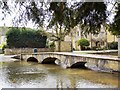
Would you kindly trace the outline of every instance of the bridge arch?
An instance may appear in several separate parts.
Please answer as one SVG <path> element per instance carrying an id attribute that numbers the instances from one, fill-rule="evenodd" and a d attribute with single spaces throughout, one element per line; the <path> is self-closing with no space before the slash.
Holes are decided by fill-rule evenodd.
<path id="1" fill-rule="evenodd" d="M 34 57 L 29 57 L 27 60 L 27 62 L 31 61 L 32 62 L 38 62 L 38 60 Z"/>
<path id="2" fill-rule="evenodd" d="M 58 58 L 54 57 L 48 57 L 42 60 L 44 61 L 40 62 L 43 64 L 58 64 L 59 66 L 60 60 Z"/>
<path id="3" fill-rule="evenodd" d="M 83 69 L 87 68 L 85 65 L 87 62 L 77 62 L 73 64 L 72 64 L 70 68 L 85 68 Z"/>

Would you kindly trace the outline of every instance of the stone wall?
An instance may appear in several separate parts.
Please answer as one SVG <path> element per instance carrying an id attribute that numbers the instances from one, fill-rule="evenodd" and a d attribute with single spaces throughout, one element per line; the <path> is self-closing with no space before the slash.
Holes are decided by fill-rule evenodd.
<path id="1" fill-rule="evenodd" d="M 0 49 L 0 54 L 3 53 L 2 49 Z"/>
<path id="2" fill-rule="evenodd" d="M 62 41 L 61 44 L 61 52 L 70 52 L 71 50 L 71 42 L 69 41 Z M 55 45 L 55 51 L 58 51 L 58 42 L 56 40 Z"/>
<path id="3" fill-rule="evenodd" d="M 120 34 L 118 37 L 118 56 L 120 59 Z"/>
<path id="4" fill-rule="evenodd" d="M 34 53 L 34 48 L 13 48 L 11 49 L 7 48 L 4 50 L 4 54 L 7 55 L 12 55 L 24 53 Z M 49 48 L 37 48 L 39 54 L 39 52 L 49 52 Z"/>

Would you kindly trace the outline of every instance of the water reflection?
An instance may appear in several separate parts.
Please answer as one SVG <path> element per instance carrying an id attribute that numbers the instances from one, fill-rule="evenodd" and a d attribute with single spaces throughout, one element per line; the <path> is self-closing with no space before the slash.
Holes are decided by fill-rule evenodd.
<path id="1" fill-rule="evenodd" d="M 15 87 L 22 88 L 20 87 L 35 88 L 101 88 L 118 87 L 118 74 L 112 74 L 106 73 L 96 72 L 86 69 L 64 69 L 59 66 L 55 65 L 50 65 L 44 64 L 44 65 L 33 62 L 25 62 L 21 61 L 23 62 L 1 62 L 0 66 L 3 66 L 0 68 L 0 72 L 2 72 L 2 76 L 0 77 L 0 81 L 2 81 L 3 88 L 4 87 Z"/>

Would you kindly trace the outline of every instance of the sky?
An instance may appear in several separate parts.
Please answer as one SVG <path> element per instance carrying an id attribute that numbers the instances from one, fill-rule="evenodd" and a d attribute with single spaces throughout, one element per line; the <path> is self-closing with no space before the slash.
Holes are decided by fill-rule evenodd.
<path id="1" fill-rule="evenodd" d="M 18 8 L 14 8 L 13 10 L 12 8 L 12 15 L 9 15 L 9 13 L 3 21 L 2 19 L 4 16 L 2 12 L 2 9 L 0 9 L 0 26 L 4 26 L 11 27 L 12 26 L 12 22 L 13 18 L 18 16 L 19 12 L 19 9 Z M 33 21 L 29 21 L 27 25 L 25 26 L 31 28 L 36 28 L 36 26 L 31 22 Z M 108 12 L 109 10 L 110 12 L 113 6 L 112 4 L 108 4 L 107 8 Z M 108 19 L 112 22 L 113 20 L 114 14 L 111 14 Z M 11 5 L 11 1 L 7 3 L 12 6 L 15 4 L 13 2 Z M 19 27 L 23 27 L 23 25 L 19 25 Z M 18 7 L 19 7 L 19 6 L 18 5 Z M 24 8 L 23 7 L 23 9 L 24 9 Z"/>
<path id="2" fill-rule="evenodd" d="M 4 15 L 2 12 L 4 10 L 0 9 L 0 26 L 5 26 L 9 27 L 13 26 L 13 21 L 14 17 L 18 17 L 19 13 L 20 13 L 19 9 L 19 5 L 18 4 L 16 8 L 13 8 L 15 3 L 13 2 L 11 1 L 13 0 L 8 0 L 8 5 L 11 7 L 8 7 L 12 10 L 11 14 L 7 14 L 4 20 L 1 19 L 5 16 Z M 35 24 L 31 22 L 33 21 L 29 21 L 27 25 L 25 26 L 27 27 L 32 28 L 36 27 L 33 25 Z M 21 25 L 20 23 L 19 27 L 23 27 L 22 23 Z M 25 9 L 23 8 L 22 8 L 23 10 Z"/>

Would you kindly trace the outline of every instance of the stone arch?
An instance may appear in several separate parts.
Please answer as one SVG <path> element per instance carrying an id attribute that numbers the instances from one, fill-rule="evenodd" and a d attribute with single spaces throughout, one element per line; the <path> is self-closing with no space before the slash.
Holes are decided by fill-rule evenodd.
<path id="1" fill-rule="evenodd" d="M 38 62 L 38 60 L 34 57 L 30 57 L 27 59 L 27 63 L 29 61 L 34 62 Z"/>
<path id="2" fill-rule="evenodd" d="M 58 64 L 54 61 L 58 60 L 61 61 L 57 58 L 55 57 L 48 57 L 42 60 L 44 61 L 40 62 L 43 64 Z"/>
<path id="3" fill-rule="evenodd" d="M 77 62 L 73 64 L 72 64 L 70 68 L 83 68 L 84 69 L 88 67 L 85 67 L 85 64 L 88 62 Z"/>

